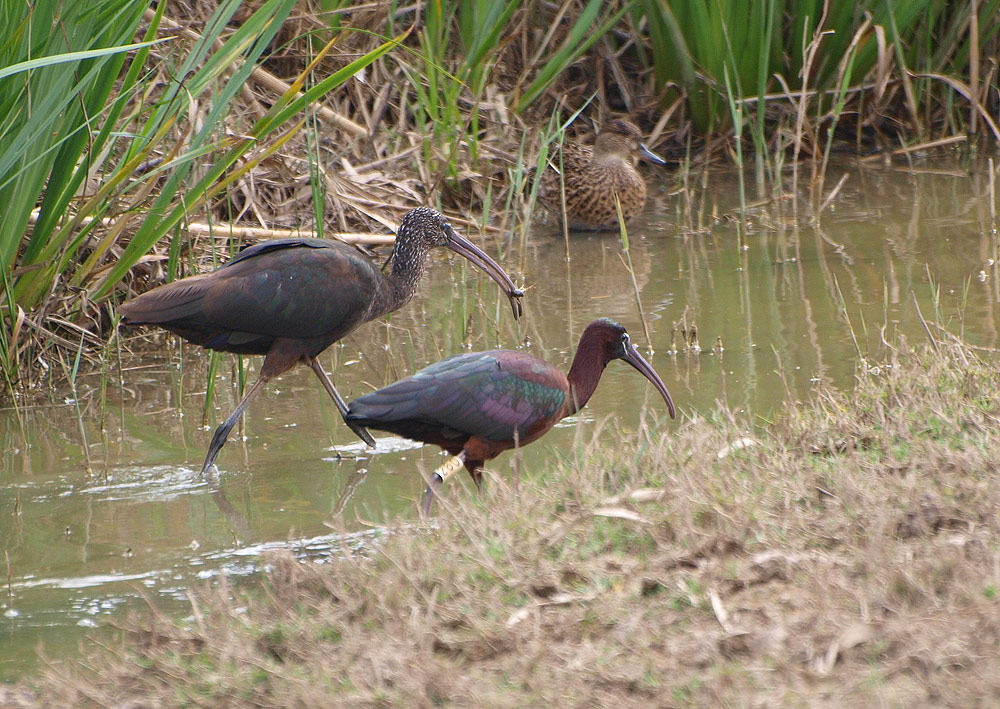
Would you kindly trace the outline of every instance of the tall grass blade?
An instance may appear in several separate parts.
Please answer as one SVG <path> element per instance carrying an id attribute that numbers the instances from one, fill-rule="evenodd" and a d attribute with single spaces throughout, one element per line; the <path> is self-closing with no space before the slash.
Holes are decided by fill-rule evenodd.
<path id="1" fill-rule="evenodd" d="M 515 105 L 515 110 L 519 113 L 528 108 L 562 71 L 571 64 L 617 23 L 631 8 L 635 0 L 626 1 L 616 12 L 607 15 L 600 22 L 598 16 L 605 4 L 600 0 L 590 0 L 574 24 L 562 46 L 547 60 L 534 79 L 525 90 Z"/>

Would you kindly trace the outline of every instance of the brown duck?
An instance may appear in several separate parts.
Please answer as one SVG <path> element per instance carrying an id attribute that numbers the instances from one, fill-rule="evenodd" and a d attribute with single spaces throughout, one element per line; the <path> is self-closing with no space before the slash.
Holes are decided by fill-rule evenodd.
<path id="1" fill-rule="evenodd" d="M 637 156 L 658 165 L 666 165 L 665 161 L 647 148 L 641 141 L 641 135 L 637 127 L 627 120 L 616 119 L 604 126 L 598 134 L 592 147 L 565 143 L 561 153 L 561 165 L 564 177 L 567 222 L 571 230 L 601 230 L 617 228 L 618 222 L 614 194 L 618 195 L 624 219 L 628 221 L 642 210 L 646 200 L 646 187 L 644 179 L 635 166 Z M 560 168 L 560 157 L 557 152 L 549 161 L 549 166 L 542 175 L 539 196 L 541 203 L 555 215 L 562 215 Z"/>

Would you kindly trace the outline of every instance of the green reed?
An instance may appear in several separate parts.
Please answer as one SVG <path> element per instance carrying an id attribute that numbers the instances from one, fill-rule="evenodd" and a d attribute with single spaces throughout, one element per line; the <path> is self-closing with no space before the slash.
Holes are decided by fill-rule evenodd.
<path id="1" fill-rule="evenodd" d="M 667 103 L 682 90 L 693 127 L 702 134 L 735 128 L 733 111 L 723 109 L 734 100 L 756 103 L 757 116 L 750 132 L 758 156 L 766 156 L 769 132 L 767 109 L 782 109 L 786 101 L 806 103 L 810 129 L 825 124 L 831 137 L 850 97 L 870 95 L 876 110 L 885 111 L 888 100 L 897 101 L 911 123 L 906 132 L 917 140 L 929 138 L 929 127 L 943 118 L 960 129 L 976 129 L 978 117 L 999 140 L 985 108 L 988 91 L 997 92 L 996 74 L 980 78 L 981 57 L 996 51 L 1000 27 L 1000 1 L 955 4 L 937 0 L 869 0 L 853 3 L 818 0 L 724 0 L 691 3 L 645 0 L 635 10 L 648 25 L 649 43 L 636 41 L 637 50 L 651 67 Z M 959 94 L 966 102 L 954 101 L 953 93 Z M 769 162 L 758 157 L 758 169 Z"/>
<path id="2" fill-rule="evenodd" d="M 215 396 L 216 384 L 221 352 L 215 351 L 211 351 L 209 355 L 208 369 L 206 379 L 206 393 L 202 413 L 202 426 L 208 426 L 211 419 L 210 414 Z"/>
<path id="3" fill-rule="evenodd" d="M 620 242 L 624 256 L 623 262 L 631 280 L 638 313 L 646 341 L 649 354 L 652 354 L 652 341 L 641 300 L 640 292 L 632 263 L 628 233 L 617 192 L 614 196 L 619 225 Z"/>
<path id="4" fill-rule="evenodd" d="M 240 4 L 237 0 L 223 1 L 202 28 L 198 40 L 179 57 L 177 36 L 158 41 L 166 3 L 160 3 L 141 43 L 131 43 L 147 4 L 136 0 L 103 0 L 90 4 L 40 0 L 26 8 L 7 3 L 0 10 L 7 36 L 0 38 L 0 116 L 0 197 L 6 206 L 6 218 L 0 226 L 0 256 L 6 284 L 0 341 L 0 366 L 8 383 L 17 380 L 18 314 L 28 311 L 42 323 L 56 283 L 67 284 L 102 300 L 152 247 L 191 213 L 280 147 L 299 129 L 301 110 L 394 47 L 402 38 L 388 40 L 300 94 L 301 83 L 316 64 L 310 65 L 293 85 L 245 135 L 226 135 L 226 124 L 236 97 L 295 4 L 293 0 L 268 0 L 233 31 L 229 23 Z M 190 178 L 195 163 L 211 164 L 199 180 Z M 150 44 L 167 44 L 153 63 Z M 188 115 L 195 104 L 209 107 L 202 115 Z M 176 267 L 176 232 L 170 268 Z"/>
<path id="5" fill-rule="evenodd" d="M 94 164 L 80 159 L 91 146 L 99 152 L 111 144 L 110 132 L 137 80 L 136 72 L 127 72 L 120 86 L 120 99 L 106 103 L 118 79 L 128 51 L 136 50 L 136 58 L 148 55 L 152 36 L 148 33 L 146 42 L 131 44 L 145 4 L 127 0 L 108 0 L 92 4 L 77 3 L 66 6 L 57 0 L 41 0 L 30 5 L 7 3 L 0 6 L 0 26 L 5 27 L 0 49 L 0 116 L 0 198 L 5 206 L 5 217 L 0 224 L 0 261 L 5 281 L 0 361 L 8 384 L 17 378 L 18 330 L 24 311 L 36 305 L 54 280 L 55 256 L 72 248 L 69 237 L 54 238 L 68 205 Z M 33 228 L 29 228 L 34 208 L 39 207 Z M 58 26 L 50 27 L 53 17 L 58 17 Z M 55 249 L 45 248 L 55 240 Z"/>
<path id="6" fill-rule="evenodd" d="M 494 62 L 502 45 L 499 39 L 520 2 L 497 3 L 490 0 L 463 0 L 456 3 L 427 2 L 424 11 L 424 25 L 419 37 L 420 51 L 415 65 L 401 64 L 417 98 L 414 120 L 423 128 L 425 162 L 437 171 L 443 161 L 448 177 L 457 178 L 456 155 L 461 144 L 466 141 L 474 162 L 478 156 L 479 119 L 479 105 Z"/>

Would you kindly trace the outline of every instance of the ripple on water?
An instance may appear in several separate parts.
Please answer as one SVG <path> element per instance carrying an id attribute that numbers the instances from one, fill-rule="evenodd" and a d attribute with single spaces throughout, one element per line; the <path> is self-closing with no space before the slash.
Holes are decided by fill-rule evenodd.
<path id="1" fill-rule="evenodd" d="M 180 466 L 167 466 L 132 466 L 117 468 L 113 474 L 96 478 L 90 483 L 63 494 L 81 493 L 100 496 L 103 500 L 114 501 L 164 501 L 191 494 L 202 494 L 209 486 L 208 479 L 201 475 L 200 471 Z"/>
<path id="2" fill-rule="evenodd" d="M 11 621 L 17 620 L 19 628 L 65 627 L 72 624 L 82 628 L 99 627 L 101 619 L 144 595 L 139 589 L 140 585 L 161 599 L 186 603 L 193 582 L 222 576 L 244 577 L 270 568 L 263 555 L 282 550 L 290 550 L 297 559 L 320 563 L 346 554 L 367 555 L 380 538 L 394 530 L 375 528 L 343 534 L 333 533 L 304 538 L 273 541 L 213 551 L 190 557 L 169 567 L 153 569 L 138 573 L 107 573 L 68 577 L 29 577 L 11 582 L 11 590 L 22 598 L 42 599 L 48 591 L 69 593 L 68 603 L 61 606 L 45 603 L 43 607 L 9 608 L 4 615 Z"/>
<path id="3" fill-rule="evenodd" d="M 364 442 L 356 441 L 348 444 L 333 446 L 326 450 L 336 453 L 337 457 L 324 457 L 323 461 L 330 462 L 342 457 L 358 458 L 381 454 L 402 452 L 422 447 L 423 443 L 397 436 L 389 436 L 376 437 L 376 447 L 373 452 Z"/>
<path id="4" fill-rule="evenodd" d="M 141 573 L 113 573 L 61 578 L 56 577 L 28 578 L 10 583 L 11 589 L 38 589 L 42 588 L 57 589 L 78 589 L 98 587 L 128 581 L 140 581 L 153 580 L 169 572 L 165 570 L 154 570 Z"/>

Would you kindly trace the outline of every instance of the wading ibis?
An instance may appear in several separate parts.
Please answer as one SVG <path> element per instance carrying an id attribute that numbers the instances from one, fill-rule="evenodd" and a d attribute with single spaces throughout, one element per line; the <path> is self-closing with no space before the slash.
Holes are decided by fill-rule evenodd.
<path id="1" fill-rule="evenodd" d="M 203 474 L 209 470 L 235 424 L 267 382 L 302 362 L 312 368 L 350 428 L 371 447 L 375 442 L 361 425 L 347 420 L 348 407 L 316 358 L 322 351 L 364 323 L 400 308 L 414 296 L 430 248 L 446 246 L 480 267 L 503 288 L 511 303 L 515 318 L 521 314 L 521 292 L 493 259 L 455 231 L 446 218 L 433 209 L 421 207 L 408 211 L 399 225 L 391 257 L 392 267 L 389 276 L 353 246 L 338 241 L 306 238 L 279 239 L 253 245 L 213 272 L 181 279 L 155 288 L 120 306 L 121 322 L 128 325 L 156 324 L 204 348 L 231 353 L 265 355 L 258 378 L 232 413 L 214 432 L 202 470 Z"/>
<path id="2" fill-rule="evenodd" d="M 404 379 L 351 401 L 347 420 L 361 426 L 391 432 L 413 440 L 437 445 L 455 456 L 435 470 L 424 497 L 423 512 L 428 515 L 436 489 L 464 465 L 477 486 L 481 487 L 482 464 L 509 449 L 535 441 L 562 419 L 579 411 L 593 395 L 606 365 L 614 359 L 624 360 L 649 380 L 665 400 L 671 419 L 677 414 L 669 392 L 661 379 L 631 343 L 625 327 L 604 317 L 589 324 L 582 335 L 568 374 L 525 352 L 506 350 L 462 353 L 437 362 Z"/>

